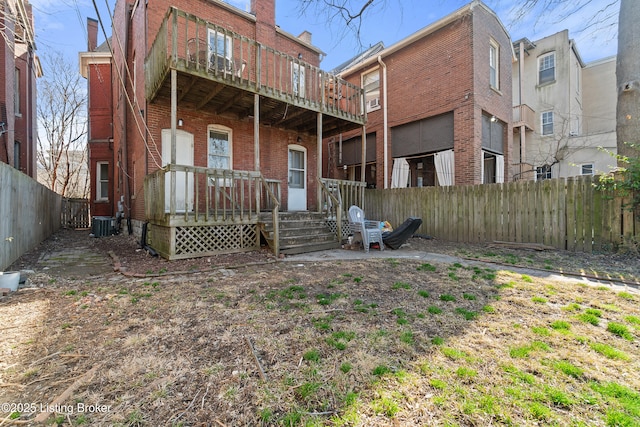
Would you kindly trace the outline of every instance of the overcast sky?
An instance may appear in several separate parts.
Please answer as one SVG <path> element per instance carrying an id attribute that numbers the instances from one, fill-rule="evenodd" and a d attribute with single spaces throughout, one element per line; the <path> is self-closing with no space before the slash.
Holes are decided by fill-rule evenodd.
<path id="1" fill-rule="evenodd" d="M 371 9 L 362 24 L 360 45 L 352 34 L 344 31 L 338 20 L 329 25 L 325 15 L 300 14 L 300 0 L 276 0 L 276 22 L 284 30 L 296 36 L 306 30 L 312 33 L 312 43 L 327 54 L 320 67 L 329 70 L 355 55 L 362 49 L 381 41 L 389 46 L 467 4 L 468 0 L 386 0 L 383 6 L 377 6 Z M 514 40 L 525 37 L 533 41 L 566 29 L 574 40 L 585 63 L 617 54 L 617 23 L 619 4 L 608 7 L 610 0 L 592 0 L 577 13 L 573 13 L 573 2 L 565 1 L 567 9 L 559 8 L 553 14 L 537 11 L 519 20 L 513 18 L 513 4 L 518 3 L 511 0 L 485 0 L 486 4 L 494 10 Z M 37 46 L 39 54 L 52 49 L 62 51 L 70 61 L 76 62 L 78 52 L 86 50 L 87 43 L 86 22 L 87 17 L 98 18 L 98 12 L 105 25 L 107 33 L 111 32 L 108 8 L 112 11 L 116 0 L 95 0 L 99 12 L 94 9 L 94 0 L 29 0 L 34 7 Z M 250 0 L 226 0 L 240 9 L 247 10 Z M 105 40 L 101 30 L 99 30 L 99 43 Z"/>

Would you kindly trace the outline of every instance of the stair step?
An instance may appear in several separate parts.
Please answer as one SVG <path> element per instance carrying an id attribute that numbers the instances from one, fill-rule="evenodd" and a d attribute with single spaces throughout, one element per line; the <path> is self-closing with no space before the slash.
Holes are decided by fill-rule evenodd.
<path id="1" fill-rule="evenodd" d="M 332 232 L 326 221 L 324 214 L 316 212 L 279 212 L 279 242 L 280 252 L 284 254 L 294 254 L 339 248 L 341 243 L 336 239 L 335 232 Z M 260 215 L 260 228 L 262 234 L 269 245 L 273 247 L 273 229 L 272 214 L 267 212 Z"/>
<path id="2" fill-rule="evenodd" d="M 332 241 L 334 242 L 316 243 L 308 243 L 288 246 L 280 249 L 280 253 L 290 255 L 304 253 L 326 250 L 340 248 L 341 246 L 338 242 Z"/>

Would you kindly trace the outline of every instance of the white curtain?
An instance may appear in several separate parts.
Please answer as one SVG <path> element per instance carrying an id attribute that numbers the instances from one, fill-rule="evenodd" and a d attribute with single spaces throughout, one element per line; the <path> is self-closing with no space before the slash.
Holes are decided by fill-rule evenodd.
<path id="1" fill-rule="evenodd" d="M 498 183 L 503 183 L 504 181 L 504 156 L 502 155 L 496 155 L 496 178 L 495 182 Z"/>
<path id="2" fill-rule="evenodd" d="M 450 186 L 454 184 L 455 171 L 454 170 L 454 154 L 453 150 L 447 150 L 440 152 L 436 153 L 434 157 L 435 166 L 439 184 L 442 186 Z"/>
<path id="3" fill-rule="evenodd" d="M 406 188 L 408 183 L 409 177 L 409 165 L 405 158 L 395 158 L 393 164 L 392 175 L 391 188 Z"/>

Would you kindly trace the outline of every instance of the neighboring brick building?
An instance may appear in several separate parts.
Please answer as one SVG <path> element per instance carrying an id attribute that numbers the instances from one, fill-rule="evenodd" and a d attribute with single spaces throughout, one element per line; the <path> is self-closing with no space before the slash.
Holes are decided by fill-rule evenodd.
<path id="1" fill-rule="evenodd" d="M 254 236 L 257 219 L 242 209 L 255 210 L 255 204 L 263 204 L 269 196 L 264 188 L 270 185 L 279 197 L 280 210 L 319 210 L 321 189 L 316 178 L 321 178 L 322 137 L 361 127 L 364 123 L 361 88 L 336 78 L 318 68 L 322 52 L 311 44 L 308 32 L 296 38 L 275 25 L 275 0 L 252 0 L 250 13 L 218 0 L 190 0 L 177 3 L 167 0 L 141 1 L 117 0 L 114 12 L 110 69 L 104 56 L 88 71 L 92 186 L 103 185 L 108 195 L 104 207 L 115 215 L 120 200 L 124 215 L 136 231 L 147 221 L 151 224 L 150 238 L 165 256 L 174 256 L 174 250 L 166 247 L 180 241 L 180 233 L 187 233 L 190 247 L 203 245 L 200 255 L 212 252 L 247 250 L 246 235 Z M 98 74 L 104 78 L 111 71 L 111 97 L 102 84 L 95 83 Z M 335 86 L 340 86 L 341 99 L 327 95 Z M 88 65 L 95 63 L 96 51 L 84 56 Z M 109 182 L 97 180 L 102 166 Z M 220 240 L 231 241 L 233 247 L 217 246 Z M 94 204 L 102 192 L 91 191 Z M 111 99 L 111 106 L 95 103 Z M 110 107 L 112 111 L 109 121 L 106 114 Z"/>
<path id="2" fill-rule="evenodd" d="M 88 123 L 87 142 L 89 157 L 89 170 L 91 182 L 90 191 L 90 209 L 92 216 L 112 216 L 116 214 L 118 195 L 115 187 L 114 172 L 116 164 L 113 148 L 113 110 L 111 56 L 108 40 L 98 47 L 98 21 L 89 18 L 87 22 L 88 34 L 88 51 L 80 53 L 80 69 L 82 76 L 87 79 L 88 89 Z"/>
<path id="3" fill-rule="evenodd" d="M 35 53 L 35 40 L 32 10 L 28 0 L 8 0 L 0 3 L 0 73 L 1 79 L 0 84 L 0 161 L 8 164 L 36 179 L 37 171 L 36 162 L 37 134 L 36 79 L 42 75 L 41 65 Z"/>
<path id="4" fill-rule="evenodd" d="M 367 115 L 365 167 L 364 177 L 368 186 L 380 188 L 413 186 L 478 184 L 507 181 L 512 152 L 512 94 L 511 67 L 514 56 L 509 35 L 494 12 L 478 0 L 473 2 L 387 48 L 378 45 L 336 70 L 342 78 L 364 86 Z M 325 140 L 325 165 L 330 177 L 362 180 L 362 131 L 345 133 Z"/>

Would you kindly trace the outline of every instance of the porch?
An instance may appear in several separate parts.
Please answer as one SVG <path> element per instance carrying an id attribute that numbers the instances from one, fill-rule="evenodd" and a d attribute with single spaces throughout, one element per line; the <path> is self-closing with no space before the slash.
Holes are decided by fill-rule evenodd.
<path id="1" fill-rule="evenodd" d="M 165 169 L 158 170 L 145 178 L 145 214 L 148 221 L 147 244 L 165 258 L 176 259 L 208 256 L 216 254 L 258 250 L 263 239 L 275 254 L 308 252 L 323 249 L 331 242 L 336 248 L 348 233 L 346 212 L 352 204 L 363 205 L 365 183 L 321 178 L 316 181 L 321 197 L 320 212 L 314 213 L 331 235 L 328 239 L 306 231 L 302 232 L 307 239 L 305 243 L 292 242 L 292 235 L 281 235 L 282 214 L 281 209 L 281 181 L 266 179 L 260 172 L 219 169 L 169 164 Z"/>

